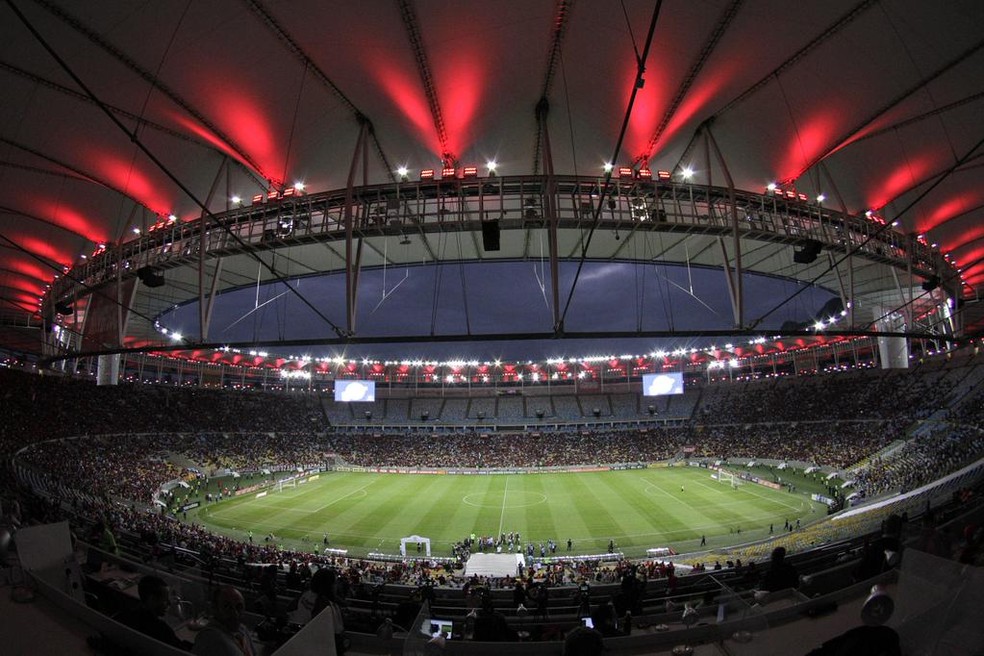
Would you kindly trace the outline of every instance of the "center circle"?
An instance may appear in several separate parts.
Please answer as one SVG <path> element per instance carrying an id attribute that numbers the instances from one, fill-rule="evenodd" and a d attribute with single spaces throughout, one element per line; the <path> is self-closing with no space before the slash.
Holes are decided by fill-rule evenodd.
<path id="1" fill-rule="evenodd" d="M 506 495 L 505 500 L 492 503 L 485 503 L 486 499 L 489 495 L 482 493 L 474 493 L 466 495 L 462 500 L 466 505 L 482 508 L 521 508 L 541 504 L 546 502 L 546 495 L 541 493 L 533 492 L 511 492 Z"/>

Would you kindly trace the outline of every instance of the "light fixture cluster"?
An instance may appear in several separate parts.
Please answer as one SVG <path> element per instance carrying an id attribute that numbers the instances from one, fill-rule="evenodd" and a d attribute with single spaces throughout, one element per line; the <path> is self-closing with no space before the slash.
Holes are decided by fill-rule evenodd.
<path id="1" fill-rule="evenodd" d="M 637 168 L 629 166 L 622 166 L 616 167 L 612 162 L 605 162 L 602 168 L 605 174 L 614 174 L 614 177 L 624 180 L 636 180 L 647 181 L 655 179 L 659 181 L 668 181 L 672 179 L 672 173 L 667 170 L 658 170 L 654 172 L 646 165 L 642 165 Z M 680 178 L 686 181 L 690 181 L 694 175 L 693 167 L 687 166 L 680 169 Z"/>
<path id="2" fill-rule="evenodd" d="M 440 180 L 473 179 L 479 177 L 479 167 L 474 165 L 459 166 L 449 163 L 443 166 L 440 170 L 441 175 Z M 436 176 L 437 170 L 432 168 L 427 168 L 419 170 L 419 180 L 425 182 L 437 179 Z M 495 160 L 488 160 L 485 166 L 487 173 L 487 177 L 495 177 L 499 166 Z M 409 180 L 409 169 L 405 166 L 401 166 L 397 171 L 398 176 L 403 183 Z"/>
<path id="3" fill-rule="evenodd" d="M 251 204 L 255 205 L 267 203 L 274 203 L 303 196 L 307 185 L 301 181 L 296 181 L 293 185 L 280 189 L 273 187 L 266 192 L 253 195 Z M 235 205 L 242 205 L 242 197 L 235 195 L 229 199 Z"/>

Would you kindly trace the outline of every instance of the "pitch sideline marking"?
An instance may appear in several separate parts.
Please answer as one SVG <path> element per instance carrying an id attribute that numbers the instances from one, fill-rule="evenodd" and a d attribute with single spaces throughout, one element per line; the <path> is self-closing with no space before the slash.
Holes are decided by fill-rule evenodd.
<path id="1" fill-rule="evenodd" d="M 633 539 L 651 537 L 649 536 L 666 537 L 681 534 L 691 534 L 712 528 L 721 528 L 721 523 L 703 525 L 696 525 L 670 531 L 657 531 L 645 533 L 628 534 L 628 533 L 614 535 L 615 539 L 629 538 Z M 333 533 L 336 540 L 348 537 L 359 539 L 377 539 L 378 534 L 365 535 L 345 532 L 346 533 Z M 606 538 L 591 536 L 573 536 L 575 540 L 587 541 L 592 540 L 602 543 Z M 252 525 L 256 528 L 268 528 L 275 529 L 279 527 L 261 522 Z M 400 540 L 399 536 L 379 538 L 381 542 L 392 540 Z M 300 538 L 287 538 L 302 542 Z M 697 537 L 685 538 L 696 540 Z M 240 529 L 229 529 L 238 531 Z M 454 541 L 449 539 L 449 543 Z"/>
<path id="2" fill-rule="evenodd" d="M 328 503 L 313 509 L 307 510 L 286 507 L 282 508 L 276 508 L 278 512 L 296 512 L 306 514 L 317 513 L 357 493 L 362 492 L 362 496 L 357 498 L 361 498 L 368 495 L 366 488 L 376 482 L 379 478 L 375 478 L 365 485 L 328 502 Z M 234 506 L 227 506 L 208 513 L 213 516 L 217 516 L 221 517 L 224 511 L 236 507 Z M 277 497 L 265 497 L 272 499 L 283 498 L 278 495 Z"/>
<path id="3" fill-rule="evenodd" d="M 767 501 L 775 503 L 796 512 L 799 508 L 777 499 L 773 499 L 767 496 L 763 496 L 754 489 L 750 488 L 745 490 L 755 496 Z M 715 491 L 715 489 L 698 480 L 693 481 L 698 485 L 710 490 Z M 746 484 L 741 487 L 748 487 Z M 753 485 L 758 485 L 754 483 L 750 483 Z"/>

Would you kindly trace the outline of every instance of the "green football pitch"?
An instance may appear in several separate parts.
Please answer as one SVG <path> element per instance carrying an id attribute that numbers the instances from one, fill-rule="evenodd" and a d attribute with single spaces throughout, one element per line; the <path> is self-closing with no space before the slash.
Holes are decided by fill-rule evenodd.
<path id="1" fill-rule="evenodd" d="M 265 495 L 248 494 L 219 502 L 189 513 L 188 519 L 202 524 L 217 533 L 242 539 L 252 530 L 254 542 L 262 543 L 270 533 L 278 545 L 308 551 L 323 549 L 323 537 L 327 532 L 331 547 L 347 549 L 352 556 L 374 552 L 399 554 L 400 538 L 417 535 L 432 539 L 433 556 L 450 556 L 450 545 L 472 534 L 493 536 L 519 531 L 523 542 L 544 543 L 551 539 L 558 543 L 557 555 L 566 554 L 567 539 L 573 540 L 573 554 L 592 554 L 605 552 L 611 539 L 626 556 L 644 556 L 647 548 L 669 547 L 680 553 L 699 550 L 702 536 L 706 537 L 707 547 L 719 547 L 767 537 L 772 523 L 777 534 L 782 532 L 785 521 L 806 523 L 824 517 L 825 508 L 804 494 L 776 490 L 746 482 L 736 487 L 712 479 L 710 470 L 683 467 L 595 472 L 475 475 L 389 474 L 324 472 L 315 480 L 279 492 L 274 487 Z"/>

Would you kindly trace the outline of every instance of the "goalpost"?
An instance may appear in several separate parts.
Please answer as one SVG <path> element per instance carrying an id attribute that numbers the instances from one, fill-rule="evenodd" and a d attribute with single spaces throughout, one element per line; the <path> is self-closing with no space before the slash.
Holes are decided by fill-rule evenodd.
<path id="1" fill-rule="evenodd" d="M 286 488 L 297 488 L 297 477 L 291 477 L 289 478 L 280 479 L 277 484 L 277 491 L 282 492 Z"/>
<path id="2" fill-rule="evenodd" d="M 712 477 L 716 479 L 719 483 L 726 484 L 733 488 L 737 487 L 741 484 L 741 480 L 734 473 L 720 467 Z"/>

